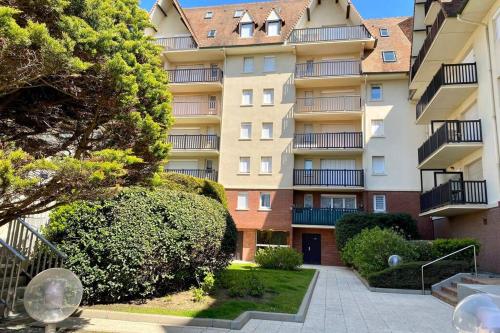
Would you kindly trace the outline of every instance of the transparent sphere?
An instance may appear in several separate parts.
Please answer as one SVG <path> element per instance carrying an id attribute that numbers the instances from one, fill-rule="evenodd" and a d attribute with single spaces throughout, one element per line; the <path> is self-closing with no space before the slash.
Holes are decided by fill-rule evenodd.
<path id="1" fill-rule="evenodd" d="M 391 255 L 388 259 L 388 263 L 390 267 L 393 267 L 398 265 L 402 263 L 402 258 L 398 255 Z"/>
<path id="2" fill-rule="evenodd" d="M 455 308 L 453 316 L 453 324 L 458 331 L 465 333 L 500 333 L 500 297 L 489 294 L 484 294 L 482 293 L 469 296 L 461 301 Z"/>
<path id="3" fill-rule="evenodd" d="M 49 324 L 59 322 L 69 317 L 78 307 L 82 299 L 83 287 L 78 277 L 72 272 L 66 269 L 58 268 L 53 268 L 44 271 L 34 277 L 27 286 L 24 297 L 24 305 L 29 316 L 38 321 Z"/>

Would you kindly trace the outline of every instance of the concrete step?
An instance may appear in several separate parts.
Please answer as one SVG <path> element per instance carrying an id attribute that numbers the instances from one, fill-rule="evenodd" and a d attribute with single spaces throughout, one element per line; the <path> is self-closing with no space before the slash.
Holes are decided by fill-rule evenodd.
<path id="1" fill-rule="evenodd" d="M 462 279 L 462 283 L 471 284 L 490 285 L 500 285 L 500 278 L 483 278 L 469 277 L 465 277 L 463 278 Z"/>
<path id="2" fill-rule="evenodd" d="M 27 287 L 23 286 L 17 288 L 16 297 L 19 298 L 23 298 L 26 288 Z M 0 298 L 5 298 L 5 297 L 7 294 L 7 290 L 6 290 L 2 293 L 0 293 Z"/>
<path id="3" fill-rule="evenodd" d="M 457 297 L 450 294 L 442 291 L 443 290 L 438 290 L 440 291 L 433 291 L 432 294 L 435 297 L 453 306 L 456 306 L 458 302 L 458 301 Z"/>
<path id="4" fill-rule="evenodd" d="M 21 275 L 20 277 L 19 275 L 18 286 L 18 287 L 25 286 L 28 284 L 28 280 L 26 276 Z M 0 286 L 2 286 L 4 281 L 4 279 L 3 275 L 0 275 Z M 5 280 L 5 286 L 7 286 L 10 281 L 10 277 L 6 277 Z M 15 282 L 13 278 L 12 284 L 13 283 Z"/>
<path id="5" fill-rule="evenodd" d="M 451 287 L 452 286 L 448 287 L 443 287 L 442 286 L 441 291 L 452 296 L 457 297 L 458 295 L 458 289 L 455 287 Z"/>

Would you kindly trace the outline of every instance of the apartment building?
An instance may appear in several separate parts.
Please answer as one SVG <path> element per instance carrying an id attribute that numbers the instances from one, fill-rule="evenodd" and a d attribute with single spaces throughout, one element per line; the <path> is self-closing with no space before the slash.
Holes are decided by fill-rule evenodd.
<path id="1" fill-rule="evenodd" d="M 169 137 L 173 150 L 167 166 L 167 170 L 218 180 L 226 189 L 230 210 L 239 231 L 237 258 L 252 260 L 258 248 L 273 246 L 292 246 L 303 253 L 306 264 L 341 264 L 335 241 L 335 223 L 345 214 L 359 211 L 376 212 L 408 212 L 419 220 L 419 227 L 424 237 L 432 237 L 432 225 L 429 218 L 420 216 L 420 199 L 421 185 L 416 151 L 425 138 L 425 127 L 415 125 L 415 106 L 408 101 L 408 84 L 411 55 L 412 19 L 408 17 L 364 20 L 348 0 L 287 0 L 182 9 L 176 0 L 158 0 L 150 14 L 153 27 L 147 31 L 163 48 L 162 59 L 170 77 L 170 88 L 174 96 L 173 111 L 176 120 Z"/>
<path id="2" fill-rule="evenodd" d="M 500 148 L 499 144 L 500 82 L 500 0 L 448 0 L 430 1 L 416 0 L 413 32 L 412 63 L 410 85 L 410 96 L 416 107 L 415 117 L 417 126 L 425 128 L 428 137 L 419 143 L 418 156 L 422 182 L 421 189 L 421 216 L 432 217 L 436 237 L 470 237 L 478 239 L 482 244 L 480 263 L 482 269 L 500 273 L 500 207 Z"/>

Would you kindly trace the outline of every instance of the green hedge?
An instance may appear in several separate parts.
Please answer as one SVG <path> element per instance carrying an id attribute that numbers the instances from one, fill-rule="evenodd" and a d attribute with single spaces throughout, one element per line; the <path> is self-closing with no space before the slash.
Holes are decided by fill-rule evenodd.
<path id="1" fill-rule="evenodd" d="M 342 250 L 348 241 L 365 229 L 369 229 L 379 227 L 382 229 L 389 228 L 394 230 L 402 234 L 408 239 L 420 239 L 416 221 L 408 214 L 382 214 L 361 213 L 357 214 L 350 214 L 346 215 L 339 220 L 336 225 L 336 236 L 337 246 L 339 250 Z"/>
<path id="2" fill-rule="evenodd" d="M 257 250 L 255 257 L 255 262 L 263 268 L 274 269 L 291 270 L 295 270 L 299 268 L 303 263 L 303 255 L 292 248 L 280 247 L 269 247 L 269 248 Z"/>
<path id="3" fill-rule="evenodd" d="M 395 267 L 388 268 L 379 272 L 374 273 L 367 275 L 367 280 L 371 287 L 405 289 L 421 289 L 421 266 L 427 262 L 423 261 L 421 262 L 416 262 L 404 263 Z M 432 285 L 448 278 L 458 273 L 467 272 L 471 272 L 471 266 L 469 262 L 465 261 L 447 261 L 446 260 L 430 265 L 424 269 L 424 277 L 425 287 L 428 288 Z"/>
<path id="4" fill-rule="evenodd" d="M 442 257 L 459 250 L 471 245 L 476 245 L 476 254 L 479 254 L 481 245 L 477 240 L 469 238 L 463 238 L 461 239 L 437 239 L 432 242 L 432 253 L 435 259 L 436 258 Z M 471 261 L 473 257 L 474 252 L 472 248 L 461 252 L 454 255 L 449 259 L 456 260 L 462 260 Z"/>
<path id="5" fill-rule="evenodd" d="M 54 243 L 69 256 L 65 264 L 80 277 L 84 287 L 84 304 L 107 303 L 145 298 L 163 294 L 170 290 L 187 289 L 208 271 L 220 271 L 228 265 L 235 250 L 236 238 L 235 224 L 225 208 L 215 200 L 194 194 L 167 190 L 148 190 L 135 188 L 126 190 L 113 199 L 96 203 L 81 202 L 59 208 L 51 214 L 51 221 L 44 231 L 48 239 Z"/>

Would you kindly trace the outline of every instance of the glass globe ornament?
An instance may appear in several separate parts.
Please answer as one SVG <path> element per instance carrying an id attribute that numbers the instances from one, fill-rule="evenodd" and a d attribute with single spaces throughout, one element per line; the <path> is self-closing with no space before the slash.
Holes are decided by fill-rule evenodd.
<path id="1" fill-rule="evenodd" d="M 391 267 L 393 267 L 401 264 L 402 262 L 402 258 L 398 255 L 391 255 L 388 259 L 388 265 Z"/>
<path id="2" fill-rule="evenodd" d="M 455 308 L 453 316 L 453 325 L 460 333 L 500 333 L 500 297 L 495 295 L 481 293 L 469 296 L 462 300 Z"/>

